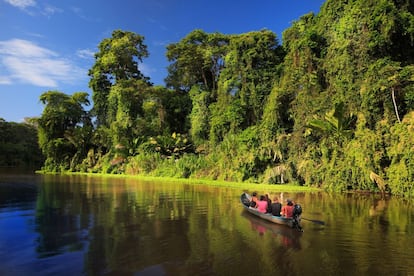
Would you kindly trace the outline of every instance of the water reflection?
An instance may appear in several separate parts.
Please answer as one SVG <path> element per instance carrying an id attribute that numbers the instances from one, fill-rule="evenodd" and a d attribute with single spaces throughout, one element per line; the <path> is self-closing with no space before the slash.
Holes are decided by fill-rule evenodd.
<path id="1" fill-rule="evenodd" d="M 414 248 L 406 246 L 414 242 L 414 219 L 412 202 L 391 198 L 382 199 L 375 196 L 354 194 L 342 195 L 323 193 L 284 193 L 285 197 L 293 198 L 303 206 L 303 217 L 327 222 L 322 226 L 302 219 L 303 233 L 287 227 L 266 222 L 242 210 L 239 199 L 243 190 L 179 183 L 167 183 L 156 181 L 140 181 L 131 179 L 76 176 L 37 176 L 32 181 L 25 176 L 18 181 L 13 178 L 0 177 L 0 275 L 237 275 L 385 275 L 414 275 L 414 270 L 410 264 L 414 261 Z"/>
<path id="2" fill-rule="evenodd" d="M 385 213 L 388 203 L 385 199 L 381 198 L 382 199 L 374 199 L 372 204 L 369 210 L 369 215 L 372 217 L 379 216 L 385 214 Z"/>
<path id="3" fill-rule="evenodd" d="M 296 230 L 283 225 L 279 225 L 265 221 L 243 210 L 241 215 L 249 221 L 252 229 L 258 233 L 260 237 L 264 235 L 269 232 L 274 239 L 278 240 L 279 244 L 283 245 L 285 248 L 289 249 L 300 250 L 301 248 L 300 240 L 302 232 Z"/>

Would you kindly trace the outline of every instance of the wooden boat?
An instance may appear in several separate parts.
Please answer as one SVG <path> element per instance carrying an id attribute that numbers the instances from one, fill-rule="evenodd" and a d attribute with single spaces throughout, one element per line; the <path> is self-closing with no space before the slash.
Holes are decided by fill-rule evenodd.
<path id="1" fill-rule="evenodd" d="M 274 216 L 270 213 L 262 213 L 260 212 L 255 208 L 250 207 L 251 196 L 247 193 L 243 193 L 240 198 L 241 203 L 245 210 L 254 215 L 261 218 L 261 219 L 269 221 L 276 224 L 285 225 L 291 228 L 296 228 L 301 231 L 302 231 L 302 227 L 300 225 L 300 218 L 298 219 L 291 218 L 287 218 L 280 216 Z"/>

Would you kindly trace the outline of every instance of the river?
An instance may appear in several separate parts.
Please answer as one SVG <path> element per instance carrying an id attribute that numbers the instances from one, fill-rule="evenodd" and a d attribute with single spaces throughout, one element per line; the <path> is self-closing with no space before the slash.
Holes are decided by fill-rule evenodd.
<path id="1" fill-rule="evenodd" d="M 393 197 L 382 198 L 377 195 L 345 194 L 340 195 L 321 192 L 295 193 L 282 193 L 283 198 L 292 198 L 303 206 L 303 233 L 281 226 L 262 221 L 243 211 L 239 199 L 243 189 L 212 186 L 197 184 L 113 177 L 64 176 L 0 173 L 0 275 L 158 275 L 414 275 L 414 217 L 413 202 Z"/>

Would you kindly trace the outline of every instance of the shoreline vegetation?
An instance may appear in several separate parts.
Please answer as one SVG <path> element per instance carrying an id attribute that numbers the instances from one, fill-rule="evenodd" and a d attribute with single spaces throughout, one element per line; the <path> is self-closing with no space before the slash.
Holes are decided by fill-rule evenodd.
<path id="1" fill-rule="evenodd" d="M 48 172 L 78 172 L 110 174 L 145 175 L 186 179 L 207 179 L 239 183 L 294 184 L 305 187 L 316 187 L 329 192 L 366 192 L 388 194 L 409 198 L 414 198 L 414 1 L 327 0 L 321 7 L 319 14 L 310 13 L 302 16 L 283 32 L 282 44 L 273 31 L 266 29 L 239 34 L 209 33 L 196 29 L 179 41 L 166 46 L 166 54 L 169 64 L 164 86 L 154 86 L 141 70 L 141 63 L 149 54 L 143 36 L 129 31 L 113 30 L 112 36 L 102 40 L 95 55 L 95 62 L 88 73 L 92 96 L 85 92 L 65 93 L 58 91 L 46 91 L 39 96 L 45 107 L 40 118 L 34 118 L 28 122 L 37 128 L 39 146 L 45 159 L 41 170 Z"/>

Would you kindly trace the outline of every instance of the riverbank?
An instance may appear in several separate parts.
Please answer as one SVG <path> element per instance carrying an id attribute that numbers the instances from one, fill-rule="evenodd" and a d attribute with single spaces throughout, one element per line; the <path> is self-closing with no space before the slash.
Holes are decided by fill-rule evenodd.
<path id="1" fill-rule="evenodd" d="M 107 174 L 85 173 L 77 172 L 55 173 L 51 173 L 39 171 L 35 172 L 39 174 L 76 175 L 89 176 L 94 177 L 115 178 L 119 178 L 138 179 L 146 181 L 162 180 L 164 182 L 177 182 L 189 184 L 200 185 L 216 186 L 228 188 L 242 189 L 252 191 L 277 192 L 309 192 L 322 191 L 322 189 L 313 187 L 303 186 L 292 184 L 270 184 L 260 183 L 238 182 L 234 182 L 218 180 L 197 179 L 189 178 L 158 177 L 152 176 L 136 175 L 114 174 Z"/>

